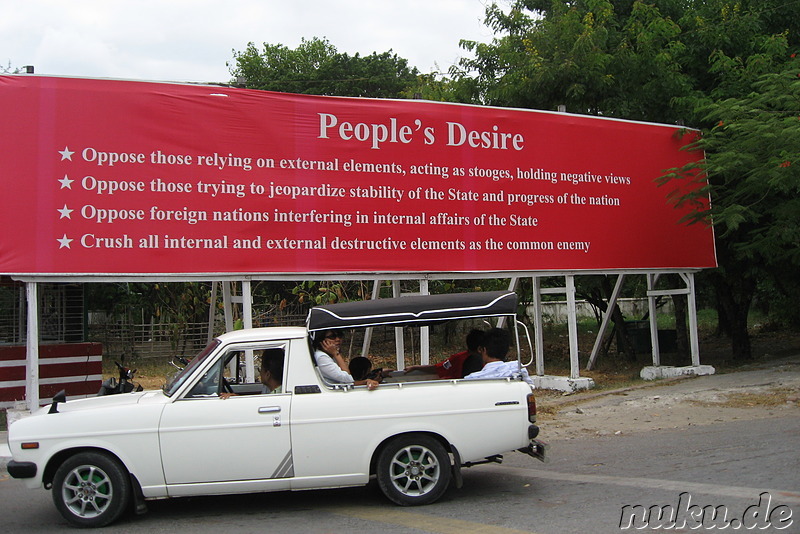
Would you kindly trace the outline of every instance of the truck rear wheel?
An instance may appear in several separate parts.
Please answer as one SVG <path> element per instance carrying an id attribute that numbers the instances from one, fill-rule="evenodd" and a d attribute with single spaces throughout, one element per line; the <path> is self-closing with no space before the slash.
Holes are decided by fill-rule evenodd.
<path id="1" fill-rule="evenodd" d="M 439 499 L 448 488 L 451 476 L 450 458 L 442 444 L 434 438 L 419 434 L 397 436 L 385 445 L 378 458 L 377 467 L 377 480 L 382 491 L 391 501 L 404 506 L 429 504 Z"/>
<path id="2" fill-rule="evenodd" d="M 59 467 L 54 476 L 52 489 L 54 504 L 63 517 L 71 524 L 81 527 L 102 527 L 117 519 L 127 507 L 131 496 L 130 481 L 124 468 L 117 460 L 105 454 L 96 452 L 83 452 L 70 457 Z"/>

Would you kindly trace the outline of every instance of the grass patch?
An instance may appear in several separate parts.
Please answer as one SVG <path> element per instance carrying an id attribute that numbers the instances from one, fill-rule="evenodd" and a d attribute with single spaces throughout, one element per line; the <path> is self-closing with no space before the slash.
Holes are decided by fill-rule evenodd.
<path id="1" fill-rule="evenodd" d="M 783 406 L 791 402 L 795 402 L 800 392 L 797 388 L 779 387 L 760 392 L 732 393 L 726 395 L 724 400 L 716 401 L 703 401 L 693 400 L 689 403 L 699 406 L 708 407 L 743 408 L 772 407 Z"/>

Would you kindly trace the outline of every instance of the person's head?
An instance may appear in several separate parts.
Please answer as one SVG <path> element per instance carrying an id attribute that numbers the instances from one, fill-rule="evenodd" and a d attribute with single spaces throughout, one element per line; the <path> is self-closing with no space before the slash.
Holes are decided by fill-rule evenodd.
<path id="1" fill-rule="evenodd" d="M 314 340 L 313 345 L 315 349 L 321 349 L 323 341 L 330 340 L 334 342 L 340 346 L 344 336 L 343 330 L 333 329 L 317 331 L 314 336 Z"/>
<path id="2" fill-rule="evenodd" d="M 281 385 L 283 380 L 284 360 L 284 354 L 282 349 L 266 349 L 262 355 L 260 370 L 260 376 L 261 382 L 271 390 L 276 388 Z"/>
<path id="3" fill-rule="evenodd" d="M 371 362 L 367 357 L 358 356 L 350 359 L 349 366 L 350 373 L 354 380 L 364 380 L 367 378 L 372 366 Z"/>
<path id="4" fill-rule="evenodd" d="M 478 328 L 470 330 L 466 337 L 466 345 L 468 352 L 473 353 L 477 353 L 478 348 L 480 345 L 485 332 Z"/>
<path id="5" fill-rule="evenodd" d="M 510 336 L 507 330 L 496 328 L 492 328 L 485 333 L 480 342 L 480 346 L 479 351 L 484 359 L 505 361 L 508 352 L 510 347 Z"/>

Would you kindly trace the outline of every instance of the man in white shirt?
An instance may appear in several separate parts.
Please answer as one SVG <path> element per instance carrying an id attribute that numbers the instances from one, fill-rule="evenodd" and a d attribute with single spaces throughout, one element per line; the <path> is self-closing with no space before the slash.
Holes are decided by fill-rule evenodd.
<path id="1" fill-rule="evenodd" d="M 507 331 L 499 328 L 491 328 L 483 337 L 477 350 L 483 359 L 484 366 L 480 371 L 474 372 L 464 377 L 465 380 L 492 378 L 503 378 L 521 375 L 524 381 L 533 386 L 533 381 L 525 368 L 520 366 L 517 361 L 506 362 L 505 360 L 510 347 L 510 336 Z"/>

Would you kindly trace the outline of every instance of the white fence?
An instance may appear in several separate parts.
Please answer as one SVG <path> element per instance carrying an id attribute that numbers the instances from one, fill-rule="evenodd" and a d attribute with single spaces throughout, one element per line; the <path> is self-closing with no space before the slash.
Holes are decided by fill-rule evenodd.
<path id="1" fill-rule="evenodd" d="M 648 310 L 648 302 L 646 298 L 625 298 L 623 299 L 618 299 L 617 303 L 627 320 L 636 320 L 644 317 Z M 543 314 L 545 319 L 553 323 L 567 323 L 567 301 L 548 301 L 543 303 Z M 587 301 L 576 301 L 577 318 L 595 318 L 595 313 L 594 309 Z M 664 299 L 659 310 L 660 313 L 665 313 L 670 314 L 674 312 L 672 299 Z M 534 313 L 532 305 L 527 308 L 528 317 L 532 317 Z"/>

